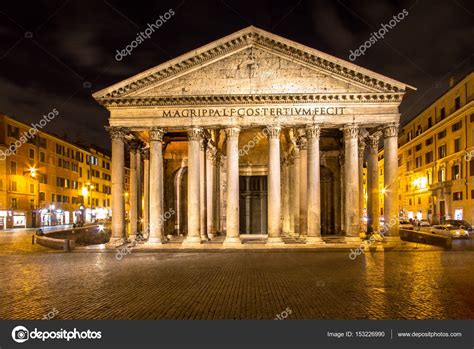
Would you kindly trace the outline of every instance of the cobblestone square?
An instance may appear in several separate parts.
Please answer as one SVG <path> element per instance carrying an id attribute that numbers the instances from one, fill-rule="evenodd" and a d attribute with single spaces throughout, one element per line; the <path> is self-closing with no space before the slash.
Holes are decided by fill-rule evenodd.
<path id="1" fill-rule="evenodd" d="M 362 255 L 354 260 L 349 259 L 348 252 L 291 252 L 253 251 L 180 253 L 174 252 L 134 252 L 117 261 L 114 253 L 106 251 L 62 253 L 52 251 L 37 245 L 31 245 L 31 235 L 27 233 L 0 233 L 0 319 L 41 319 L 47 314 L 54 314 L 54 319 L 273 319 L 288 308 L 292 310 L 287 319 L 474 319 L 474 252 L 468 251 L 377 252 Z"/>

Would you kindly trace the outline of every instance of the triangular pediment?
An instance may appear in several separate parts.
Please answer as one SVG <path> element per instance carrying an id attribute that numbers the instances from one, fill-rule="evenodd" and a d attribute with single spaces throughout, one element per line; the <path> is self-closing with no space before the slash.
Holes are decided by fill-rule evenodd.
<path id="1" fill-rule="evenodd" d="M 268 95 L 297 94 L 366 93 L 403 93 L 408 88 L 414 88 L 332 56 L 253 27 L 250 27 L 216 41 L 95 93 L 94 97 L 98 100 L 129 98 L 236 95 L 255 94 Z"/>

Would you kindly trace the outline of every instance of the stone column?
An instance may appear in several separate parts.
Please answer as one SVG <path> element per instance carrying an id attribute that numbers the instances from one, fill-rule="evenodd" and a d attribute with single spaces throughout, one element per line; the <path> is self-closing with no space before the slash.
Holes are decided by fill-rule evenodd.
<path id="1" fill-rule="evenodd" d="M 112 235 L 110 242 L 112 245 L 125 239 L 125 211 L 124 204 L 125 206 L 124 197 L 124 139 L 127 132 L 128 134 L 128 129 L 120 127 L 108 127 L 107 129 L 112 140 L 112 172 L 111 176 L 112 184 Z"/>
<path id="2" fill-rule="evenodd" d="M 306 241 L 309 244 L 323 244 L 324 242 L 321 237 L 321 213 L 320 168 L 320 126 L 315 124 L 311 125 L 308 125 L 306 129 L 306 135 L 308 143 L 307 154 L 307 176 L 308 180 L 307 197 L 307 207 L 308 235 Z"/>
<path id="3" fill-rule="evenodd" d="M 138 225 L 138 185 L 137 162 L 137 154 L 139 146 L 140 146 L 138 141 L 134 140 L 129 141 L 130 157 L 130 176 L 129 201 L 130 199 L 129 219 L 130 223 L 129 238 L 133 240 L 136 236 Z"/>
<path id="4" fill-rule="evenodd" d="M 294 171 L 295 171 L 294 167 L 294 163 L 293 152 L 288 155 L 288 197 L 288 223 L 289 235 L 292 236 L 295 234 L 294 223 Z"/>
<path id="5" fill-rule="evenodd" d="M 137 197 L 138 205 L 137 209 L 138 225 L 137 227 L 138 231 L 142 231 L 143 227 L 142 225 L 143 219 L 143 203 L 142 180 L 142 158 L 141 149 L 143 145 L 140 141 L 140 145 L 136 154 L 136 159 L 137 181 L 137 192 L 138 196 Z"/>
<path id="6" fill-rule="evenodd" d="M 364 162 L 365 144 L 364 140 L 359 136 L 358 147 L 358 169 L 359 191 L 359 215 L 360 229 L 362 232 L 364 225 L 364 187 L 363 170 Z"/>
<path id="7" fill-rule="evenodd" d="M 200 180 L 200 230 L 201 240 L 206 241 L 208 240 L 207 229 L 207 195 L 206 191 L 207 185 L 206 181 L 207 177 L 206 174 L 208 170 L 206 166 L 206 154 L 207 140 L 203 137 L 200 141 Z"/>
<path id="8" fill-rule="evenodd" d="M 216 232 L 216 221 L 215 217 L 216 211 L 215 207 L 216 199 L 215 201 L 216 195 L 216 151 L 214 147 L 209 142 L 206 152 L 206 192 L 207 214 L 207 235 L 209 239 L 214 239 Z"/>
<path id="9" fill-rule="evenodd" d="M 282 195 L 283 199 L 282 203 L 283 207 L 283 235 L 289 235 L 290 229 L 290 218 L 289 195 L 290 191 L 289 180 L 289 161 L 287 156 L 282 162 Z"/>
<path id="10" fill-rule="evenodd" d="M 367 157 L 367 191 L 368 195 L 367 206 L 367 215 L 368 219 L 367 221 L 368 233 L 377 232 L 379 229 L 379 205 L 378 168 L 378 150 L 380 133 L 376 133 L 367 137 L 367 146 L 368 150 Z"/>
<path id="11" fill-rule="evenodd" d="M 163 167 L 162 144 L 164 134 L 164 130 L 153 126 L 149 131 L 150 157 L 150 190 L 149 225 L 149 238 L 146 244 L 162 244 L 164 231 L 163 210 Z"/>
<path id="12" fill-rule="evenodd" d="M 391 125 L 383 129 L 384 141 L 384 186 L 385 190 L 384 199 L 384 214 L 385 236 L 397 240 L 399 239 L 399 229 L 398 225 L 399 217 L 398 186 L 398 125 Z"/>
<path id="13" fill-rule="evenodd" d="M 149 233 L 149 209 L 150 187 L 149 188 L 150 180 L 150 162 L 149 160 L 150 152 L 149 148 L 142 149 L 143 165 L 143 173 L 144 171 L 143 180 L 143 220 L 142 231 Z"/>
<path id="14" fill-rule="evenodd" d="M 300 175 L 301 166 L 300 165 L 300 157 L 299 150 L 297 146 L 295 146 L 293 155 L 294 161 L 294 166 L 293 184 L 294 186 L 292 191 L 293 199 L 293 205 L 292 209 L 293 213 L 293 222 L 294 232 L 295 236 L 301 236 L 300 223 Z"/>
<path id="15" fill-rule="evenodd" d="M 231 245 L 240 244 L 241 242 L 239 235 L 239 163 L 238 144 L 240 128 L 236 127 L 232 127 L 225 130 L 227 137 L 226 143 L 227 159 L 227 176 L 226 181 L 227 185 L 226 210 L 226 237 L 223 245 Z"/>
<path id="16" fill-rule="evenodd" d="M 354 125 L 348 125 L 343 128 L 345 147 L 344 175 L 345 187 L 345 220 L 346 236 L 345 240 L 348 242 L 360 241 L 359 232 L 359 225 L 360 221 L 359 216 L 359 196 L 358 163 L 358 140 L 359 136 L 358 127 Z"/>
<path id="17" fill-rule="evenodd" d="M 269 143 L 268 183 L 268 235 L 267 244 L 283 244 L 281 237 L 282 224 L 281 219 L 281 193 L 280 144 L 280 136 L 281 128 L 277 126 L 269 126 L 267 134 Z"/>
<path id="18" fill-rule="evenodd" d="M 307 225 L 307 199 L 308 191 L 307 174 L 308 176 L 307 167 L 307 140 L 305 135 L 301 135 L 299 139 L 300 159 L 300 190 L 299 188 L 300 196 L 300 235 L 305 236 L 307 235 L 308 226 Z"/>
<path id="19" fill-rule="evenodd" d="M 201 230 L 200 226 L 201 222 L 200 215 L 200 173 L 201 175 L 200 166 L 200 144 L 202 137 L 202 128 L 193 127 L 188 132 L 188 212 L 188 231 L 186 239 L 183 242 L 184 245 L 195 244 L 201 244 Z"/>

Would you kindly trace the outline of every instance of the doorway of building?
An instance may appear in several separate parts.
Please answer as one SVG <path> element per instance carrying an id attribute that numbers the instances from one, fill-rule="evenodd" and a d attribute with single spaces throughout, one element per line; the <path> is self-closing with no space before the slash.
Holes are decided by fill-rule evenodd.
<path id="1" fill-rule="evenodd" d="M 240 230 L 240 234 L 267 234 L 267 176 L 239 176 L 239 187 L 240 191 L 239 200 Z"/>

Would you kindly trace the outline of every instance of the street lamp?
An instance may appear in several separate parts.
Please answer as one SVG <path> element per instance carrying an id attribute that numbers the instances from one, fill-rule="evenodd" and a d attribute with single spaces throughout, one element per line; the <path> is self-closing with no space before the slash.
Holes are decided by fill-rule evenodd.
<path id="1" fill-rule="evenodd" d="M 85 199 L 89 194 L 90 191 L 90 209 L 91 223 L 92 221 L 92 190 L 95 188 L 94 185 L 89 182 L 87 182 L 85 186 L 82 189 L 82 194 L 84 197 Z"/>

